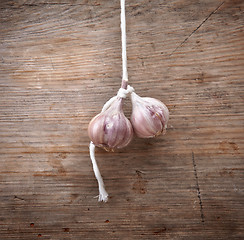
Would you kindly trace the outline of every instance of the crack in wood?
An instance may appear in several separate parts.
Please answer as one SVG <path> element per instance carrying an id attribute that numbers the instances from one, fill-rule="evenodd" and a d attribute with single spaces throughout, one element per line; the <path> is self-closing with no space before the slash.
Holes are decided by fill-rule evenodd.
<path id="1" fill-rule="evenodd" d="M 23 201 L 24 201 L 26 200 L 22 198 L 15 195 L 14 198 L 15 199 Z"/>
<path id="2" fill-rule="evenodd" d="M 212 15 L 216 13 L 219 9 L 225 2 L 224 0 L 219 6 L 218 4 L 218 7 L 209 14 L 197 27 L 197 28 L 194 29 L 180 44 L 171 52 L 169 56 L 171 56 L 181 47 L 182 47 L 183 44 L 198 30 Z"/>
<path id="3" fill-rule="evenodd" d="M 197 195 L 199 200 L 200 210 L 201 217 L 201 221 L 204 222 L 204 217 L 205 219 L 203 212 L 203 204 L 202 202 L 200 189 L 199 185 L 197 172 L 195 159 L 194 154 L 194 152 L 192 152 L 192 158 L 194 173 L 196 181 Z"/>

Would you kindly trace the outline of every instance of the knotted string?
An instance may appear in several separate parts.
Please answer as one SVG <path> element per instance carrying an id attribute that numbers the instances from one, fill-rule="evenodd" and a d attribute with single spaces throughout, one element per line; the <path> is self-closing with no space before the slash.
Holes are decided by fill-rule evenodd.
<path id="1" fill-rule="evenodd" d="M 104 105 L 101 112 L 103 112 L 108 109 L 115 100 L 117 97 L 125 99 L 127 96 L 129 94 L 133 92 L 134 92 L 134 88 L 132 86 L 128 85 L 127 88 L 127 89 L 122 88 L 121 87 L 117 93 L 117 95 L 108 100 Z"/>
<path id="2" fill-rule="evenodd" d="M 116 99 L 117 98 L 121 98 L 125 99 L 130 92 L 131 94 L 134 90 L 134 88 L 128 85 L 127 87 L 127 83 L 128 81 L 127 64 L 126 43 L 126 31 L 125 10 L 125 0 L 120 0 L 121 6 L 121 29 L 122 49 L 122 82 L 125 81 L 126 83 L 125 88 L 127 89 L 121 88 L 120 88 L 116 96 L 113 97 L 106 102 L 103 107 L 101 112 L 103 112 L 107 110 Z M 102 176 L 101 176 L 95 157 L 95 146 L 91 140 L 89 148 L 90 150 L 90 156 L 93 166 L 93 170 L 96 178 L 98 182 L 99 190 L 99 192 L 98 201 L 102 201 L 107 202 L 108 200 L 108 194 L 105 188 Z"/>

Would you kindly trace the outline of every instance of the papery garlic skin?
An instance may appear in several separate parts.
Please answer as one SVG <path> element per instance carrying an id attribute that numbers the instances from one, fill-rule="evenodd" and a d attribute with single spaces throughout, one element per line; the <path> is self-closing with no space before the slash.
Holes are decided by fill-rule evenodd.
<path id="1" fill-rule="evenodd" d="M 122 107 L 123 99 L 119 98 L 116 98 L 107 109 L 103 112 L 97 115 L 93 118 L 89 124 L 88 129 L 88 134 L 91 140 L 94 144 L 96 146 L 104 148 L 107 151 L 112 151 L 116 148 L 123 148 L 129 144 L 133 137 L 133 129 L 131 124 L 124 114 Z"/>
<path id="2" fill-rule="evenodd" d="M 134 131 L 138 137 L 143 138 L 149 138 L 157 136 L 165 132 L 169 118 L 169 111 L 165 104 L 158 100 L 154 98 L 146 97 L 142 97 L 138 96 L 134 91 L 132 94 L 131 92 L 132 108 L 131 121 Z"/>

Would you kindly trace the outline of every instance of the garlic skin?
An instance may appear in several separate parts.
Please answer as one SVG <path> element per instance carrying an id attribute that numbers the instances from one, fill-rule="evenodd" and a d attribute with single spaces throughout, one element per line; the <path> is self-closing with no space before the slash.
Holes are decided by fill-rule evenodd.
<path id="1" fill-rule="evenodd" d="M 124 114 L 122 107 L 123 99 L 119 98 L 116 98 L 107 109 L 94 117 L 90 122 L 88 128 L 88 134 L 91 140 L 95 146 L 104 148 L 107 151 L 112 151 L 116 148 L 123 148 L 129 144 L 133 137 L 133 129 L 131 124 Z"/>
<path id="2" fill-rule="evenodd" d="M 158 100 L 154 98 L 146 97 L 141 97 L 134 92 L 132 94 L 131 92 L 132 108 L 131 121 L 134 131 L 138 137 L 143 138 L 151 138 L 159 135 L 162 133 L 164 134 L 167 127 L 167 123 L 169 119 L 169 111 L 165 104 Z"/>

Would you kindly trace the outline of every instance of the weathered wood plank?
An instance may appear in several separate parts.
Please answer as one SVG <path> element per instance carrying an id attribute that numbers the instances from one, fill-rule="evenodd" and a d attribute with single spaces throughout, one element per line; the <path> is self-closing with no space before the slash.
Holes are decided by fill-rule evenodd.
<path id="1" fill-rule="evenodd" d="M 134 139 L 130 146 L 114 153 L 109 153 L 97 148 L 97 157 L 110 197 L 109 202 L 105 204 L 97 203 L 97 185 L 89 158 L 87 128 L 90 119 L 101 110 L 104 102 L 116 93 L 120 85 L 121 72 L 120 13 L 119 1 L 90 0 L 72 1 L 65 0 L 49 1 L 33 1 L 20 0 L 0 2 L 0 11 L 0 167 L 0 239 L 187 239 L 244 239 L 243 187 L 244 183 L 243 169 L 244 143 L 244 67 L 243 1 L 193 0 L 153 1 L 145 0 L 127 1 L 126 7 L 127 25 L 128 69 L 130 83 L 141 96 L 150 96 L 162 100 L 169 107 L 171 115 L 167 135 L 154 139 Z M 126 115 L 130 115 L 129 99 L 125 106 Z"/>

